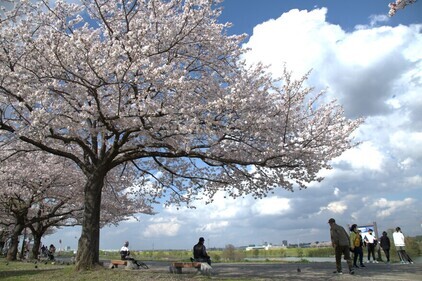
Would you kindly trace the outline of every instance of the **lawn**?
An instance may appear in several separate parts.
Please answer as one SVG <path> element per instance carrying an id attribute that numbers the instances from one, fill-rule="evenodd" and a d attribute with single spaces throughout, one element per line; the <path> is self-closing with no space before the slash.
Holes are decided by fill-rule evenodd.
<path id="1" fill-rule="evenodd" d="M 126 280 L 124 281 L 155 280 L 171 281 L 176 280 L 204 280 L 215 279 L 213 277 L 202 275 L 192 271 L 179 275 L 154 269 L 142 270 L 109 269 L 105 267 L 99 267 L 94 270 L 82 272 L 75 271 L 74 265 L 45 263 L 38 263 L 17 261 L 9 262 L 2 258 L 0 261 L 0 280 L 5 281 L 53 281 L 57 280 L 64 281 L 114 281 Z M 233 280 L 240 281 L 246 279 L 238 278 L 225 279 L 226 281 Z"/>

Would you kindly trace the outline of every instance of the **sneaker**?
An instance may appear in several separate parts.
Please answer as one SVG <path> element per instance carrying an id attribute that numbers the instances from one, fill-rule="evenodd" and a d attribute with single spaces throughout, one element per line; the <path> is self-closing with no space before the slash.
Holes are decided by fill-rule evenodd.
<path id="1" fill-rule="evenodd" d="M 339 275 L 343 274 L 342 271 L 336 271 L 338 270 L 332 272 L 335 274 L 339 274 Z"/>
<path id="2" fill-rule="evenodd" d="M 357 265 L 353 265 L 354 268 L 359 268 L 359 266 Z"/>
<path id="3" fill-rule="evenodd" d="M 353 269 L 348 272 L 352 275 L 354 275 L 354 273 L 355 273 Z"/>
<path id="4" fill-rule="evenodd" d="M 367 267 L 363 264 L 360 264 L 360 267 Z"/>
<path id="5" fill-rule="evenodd" d="M 377 263 L 379 262 L 375 260 L 372 262 Z"/>
<path id="6" fill-rule="evenodd" d="M 366 260 L 366 263 L 370 263 L 369 259 L 367 262 Z"/>

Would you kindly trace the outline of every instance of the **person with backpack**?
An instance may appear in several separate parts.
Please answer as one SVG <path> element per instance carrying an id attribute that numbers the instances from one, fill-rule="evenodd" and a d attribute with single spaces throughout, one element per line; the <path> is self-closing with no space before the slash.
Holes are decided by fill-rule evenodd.
<path id="1" fill-rule="evenodd" d="M 357 264 L 357 261 L 359 257 L 359 259 L 360 267 L 366 267 L 363 263 L 363 245 L 362 238 L 360 234 L 360 230 L 358 229 L 356 224 L 353 224 L 350 229 L 351 233 L 350 234 L 350 248 L 353 253 L 353 266 L 356 268 L 360 268 Z"/>

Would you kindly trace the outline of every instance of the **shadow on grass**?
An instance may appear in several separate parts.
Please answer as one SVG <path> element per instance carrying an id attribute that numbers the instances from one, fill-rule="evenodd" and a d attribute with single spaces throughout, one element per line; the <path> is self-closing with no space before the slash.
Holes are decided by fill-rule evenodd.
<path id="1" fill-rule="evenodd" d="M 64 269 L 60 268 L 56 268 L 58 269 L 29 269 L 25 270 L 25 269 L 20 270 L 12 269 L 10 271 L 6 271 L 3 269 L 0 273 L 0 279 L 6 278 L 17 277 L 32 276 L 43 275 L 49 272 L 54 272 L 61 271 Z"/>

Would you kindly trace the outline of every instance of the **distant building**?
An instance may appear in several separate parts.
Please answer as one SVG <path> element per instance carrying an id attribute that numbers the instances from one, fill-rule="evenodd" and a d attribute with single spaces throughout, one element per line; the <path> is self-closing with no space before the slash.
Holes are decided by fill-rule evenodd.
<path id="1" fill-rule="evenodd" d="M 287 240 L 283 240 L 282 243 L 283 246 L 288 246 L 288 241 Z"/>
<path id="2" fill-rule="evenodd" d="M 273 247 L 271 243 L 269 243 L 265 242 L 264 245 L 250 245 L 244 250 L 249 251 L 254 250 L 259 249 L 257 250 L 261 249 L 268 250 Z"/>

